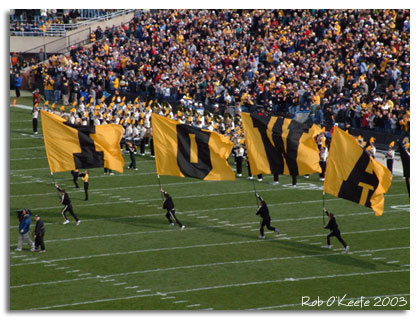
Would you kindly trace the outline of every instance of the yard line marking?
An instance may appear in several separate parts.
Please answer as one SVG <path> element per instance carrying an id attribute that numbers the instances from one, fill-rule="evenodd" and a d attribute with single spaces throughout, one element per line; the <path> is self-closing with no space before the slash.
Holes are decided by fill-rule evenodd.
<path id="1" fill-rule="evenodd" d="M 163 300 L 170 299 L 175 299 L 175 297 L 173 296 L 166 296 L 168 297 L 164 297 L 160 298 Z"/>
<path id="2" fill-rule="evenodd" d="M 403 267 L 410 267 L 410 264 L 403 264 L 405 265 L 400 265 Z"/>
<path id="3" fill-rule="evenodd" d="M 372 260 L 383 260 L 387 258 L 384 257 L 376 257 L 372 258 Z"/>
<path id="4" fill-rule="evenodd" d="M 146 173 L 126 174 L 120 174 L 117 176 L 121 177 L 132 176 L 153 175 L 157 173 L 156 172 L 154 173 Z M 13 185 L 26 184 L 31 183 L 35 183 L 32 181 L 27 181 L 23 182 L 11 182 L 8 184 Z M 106 176 L 92 176 L 94 177 L 89 178 L 94 180 L 99 179 L 106 178 Z M 41 183 L 46 183 L 51 182 L 46 179 L 36 178 L 40 181 L 37 181 Z M 55 180 L 60 181 L 68 181 L 68 179 L 64 178 L 58 178 Z M 137 186 L 133 187 L 127 187 L 130 188 L 136 188 Z M 13 176 L 14 178 L 14 174 L 10 174 Z M 24 170 L 29 170 L 27 169 L 21 169 Z M 33 169 L 36 170 L 38 169 Z"/>
<path id="5" fill-rule="evenodd" d="M 11 158 L 8 160 L 13 161 L 29 160 L 36 160 L 43 159 L 47 159 L 47 157 L 45 156 L 41 157 L 37 157 L 25 158 Z"/>
<path id="6" fill-rule="evenodd" d="M 37 258 L 25 258 L 27 259 L 22 259 L 22 261 L 30 261 L 37 260 Z"/>
<path id="7" fill-rule="evenodd" d="M 368 254 L 364 254 L 360 255 L 362 257 L 369 256 L 373 255 L 369 253 Z"/>
<path id="8" fill-rule="evenodd" d="M 85 273 L 77 275 L 80 277 L 84 276 L 91 275 L 91 273 Z"/>
<path id="9" fill-rule="evenodd" d="M 127 284 L 126 282 L 122 282 L 120 283 L 115 283 L 112 285 L 116 286 L 119 286 Z"/>
<path id="10" fill-rule="evenodd" d="M 13 148 L 9 148 L 9 151 L 12 152 L 14 150 L 20 150 L 35 149 L 43 149 L 46 147 L 42 146 L 36 146 L 32 147 L 23 147 Z M 49 169 L 47 168 L 39 168 L 42 169 Z"/>
<path id="11" fill-rule="evenodd" d="M 188 308 L 200 306 L 200 304 L 192 304 L 190 305 L 186 305 L 187 308 L 188 306 Z"/>
<path id="12" fill-rule="evenodd" d="M 135 291 L 138 292 L 138 293 L 151 291 L 151 289 L 144 289 L 143 290 L 139 290 Z"/>
<path id="13" fill-rule="evenodd" d="M 232 264 L 236 264 L 249 263 L 285 260 L 299 259 L 312 258 L 332 256 L 337 256 L 342 254 L 340 253 L 322 253 L 318 254 L 297 256 L 277 257 L 265 258 L 249 260 L 238 260 L 222 262 L 217 262 L 198 265 L 190 265 L 174 267 L 160 268 L 145 270 L 134 271 L 122 273 L 105 275 L 93 277 L 71 279 L 69 280 L 61 280 L 45 282 L 41 282 L 19 285 L 10 286 L 11 289 L 33 286 L 48 285 L 58 283 L 78 281 L 97 279 L 103 279 L 131 275 L 146 273 L 171 271 L 185 269 L 189 269 L 210 267 L 227 265 Z M 409 249 L 409 247 L 396 247 L 394 248 L 385 248 L 364 250 L 358 251 L 354 251 L 354 253 L 388 251 Z M 136 291 L 138 292 L 151 291 L 148 289 L 144 290 Z"/>
<path id="14" fill-rule="evenodd" d="M 186 300 L 180 300 L 172 302 L 176 304 L 183 303 L 187 302 L 187 300 Z"/>
<path id="15" fill-rule="evenodd" d="M 184 199 L 205 197 L 212 196 L 219 197 L 217 196 L 228 195 L 247 194 L 252 192 L 248 190 L 243 191 L 229 192 L 219 193 L 191 195 L 191 194 L 183 196 L 177 195 L 177 198 Z M 148 188 L 152 188 L 158 186 L 157 184 L 152 184 L 148 185 L 141 185 L 133 186 L 117 187 L 96 189 L 95 191 L 110 191 L 127 189 Z M 49 195 L 53 195 L 57 194 L 52 192 L 50 193 L 33 194 L 17 195 L 12 195 L 9 197 L 20 197 L 25 196 L 29 197 L 32 196 L 36 197 Z M 165 184 L 169 186 L 176 185 L 187 185 L 201 183 L 203 182 L 201 180 L 196 182 L 195 181 L 179 183 L 171 183 Z M 267 189 L 259 190 L 259 192 L 265 192 L 278 191 L 278 188 L 269 188 Z M 395 194 L 393 195 L 385 195 L 385 197 L 405 196 L 408 194 Z M 91 179 L 107 177 L 103 175 L 91 177 Z M 331 199 L 325 199 L 325 201 L 336 200 L 336 197 Z M 311 200 L 311 202 L 319 202 L 323 200 Z M 30 170 L 28 169 L 19 169 L 14 171 Z M 214 183 L 218 181 L 204 181 L 210 183 Z M 161 200 L 161 198 L 156 198 L 154 199 L 148 199 L 151 200 Z M 255 208 L 255 205 L 253 206 L 247 206 L 243 208 L 246 208 L 250 207 Z M 122 174 L 121 176 L 133 176 L 131 175 L 126 175 Z M 291 202 L 298 204 L 301 202 Z M 50 182 L 49 180 L 45 180 L 45 182 Z M 137 175 L 141 175 L 145 173 L 141 173 Z M 155 174 L 155 172 L 149 174 Z M 67 178 L 63 180 L 68 180 Z M 194 210 L 190 212 L 195 212 Z"/>
<path id="16" fill-rule="evenodd" d="M 139 287 L 137 286 L 132 286 L 128 287 L 125 287 L 125 289 L 136 289 Z"/>
<path id="17" fill-rule="evenodd" d="M 21 133 L 22 137 L 23 135 L 24 137 L 15 138 L 11 138 L 9 139 L 10 141 L 15 140 L 20 140 L 37 139 L 43 139 L 43 136 L 41 135 L 27 134 Z"/>
<path id="18" fill-rule="evenodd" d="M 80 271 L 81 270 L 69 270 L 71 271 L 66 271 L 66 273 L 76 273 Z"/>
<path id="19" fill-rule="evenodd" d="M 236 287 L 262 285 L 276 283 L 282 283 L 286 281 L 283 279 L 273 279 L 275 280 L 259 281 L 243 283 L 235 283 L 211 286 L 209 287 L 192 288 L 166 292 L 165 294 L 169 294 L 186 293 L 202 291 L 222 289 Z M 157 293 L 129 296 L 108 298 L 64 304 L 46 306 L 42 307 L 32 308 L 29 310 L 42 310 L 46 309 L 59 308 L 70 307 L 89 304 L 122 300 L 128 300 L 146 297 L 150 297 L 160 295 Z M 295 281 L 302 281 L 320 279 L 325 279 L 341 277 L 357 277 L 391 273 L 402 272 L 409 272 L 409 269 L 403 269 L 399 270 L 385 270 L 366 272 L 351 273 L 341 274 L 334 274 L 308 277 L 296 278 Z"/>
<path id="20" fill-rule="evenodd" d="M 70 268 L 68 267 L 60 267 L 56 268 L 56 270 L 62 270 Z"/>
<path id="21" fill-rule="evenodd" d="M 158 184 L 151 184 L 149 185 L 143 185 L 119 187 L 108 188 L 96 189 L 96 191 L 104 191 L 119 190 L 128 189 L 147 188 L 151 188 L 159 186 Z M 202 180 L 198 181 L 170 183 L 164 184 L 168 186 L 188 185 L 192 184 L 209 183 L 213 183 L 216 181 L 207 181 Z M 9 197 L 14 197 L 33 196 L 37 197 L 39 196 L 46 195 L 45 193 L 40 193 L 42 194 L 36 194 L 16 195 L 12 195 Z M 47 195 L 55 195 L 57 193 L 47 193 Z M 157 200 L 162 200 L 161 198 L 157 198 Z M 119 176 L 115 176 L 113 177 L 117 177 Z M 63 180 L 67 180 L 69 179 L 65 179 Z M 47 180 L 44 181 L 48 182 Z M 22 169 L 25 170 L 27 169 Z"/>
<path id="22" fill-rule="evenodd" d="M 265 310 L 278 308 L 282 308 L 298 306 L 302 306 L 302 303 L 298 303 L 296 304 L 287 304 L 274 306 L 260 307 L 249 309 L 245 309 L 248 310 Z M 366 299 L 381 298 L 385 297 L 410 296 L 409 292 L 404 294 L 391 294 L 374 296 L 363 297 Z M 341 301 L 347 301 L 360 299 L 360 297 L 356 297 L 358 298 L 346 298 Z"/>
<path id="23" fill-rule="evenodd" d="M 84 256 L 62 258 L 36 262 L 22 263 L 10 264 L 10 267 L 20 266 L 28 264 L 32 264 L 45 263 L 46 261 L 53 262 L 80 260 L 121 255 L 136 254 L 147 252 L 153 252 L 173 250 L 179 250 L 195 248 L 199 248 L 219 246 L 232 245 L 238 245 L 252 243 L 263 243 L 271 241 L 277 241 L 287 239 L 296 239 L 304 237 L 324 237 L 326 234 L 317 234 L 313 235 L 293 236 L 285 238 L 281 238 L 267 239 L 263 241 L 259 239 L 253 240 L 248 240 L 233 242 L 216 243 L 193 245 L 183 246 L 177 247 L 155 248 L 137 250 L 131 251 L 110 253 L 106 253 Z M 347 232 L 344 234 L 354 234 L 376 232 L 382 232 L 400 230 L 409 229 L 409 227 L 401 227 L 399 228 L 380 229 L 370 230 L 365 230 L 359 231 Z"/>
<path id="24" fill-rule="evenodd" d="M 201 219 L 208 218 L 208 216 L 201 216 L 197 217 L 197 219 Z"/>
<path id="25" fill-rule="evenodd" d="M 397 260 L 393 261 L 388 261 L 387 264 L 392 264 L 399 263 L 399 261 Z"/>
<path id="26" fill-rule="evenodd" d="M 211 286 L 211 287 L 194 288 L 190 289 L 179 290 L 167 292 L 167 294 L 171 294 L 192 292 L 209 290 L 220 289 L 245 286 L 254 285 L 268 284 L 275 283 L 282 283 L 288 280 L 282 279 L 276 279 L 274 280 L 258 281 L 252 282 L 231 284 Z M 316 276 L 303 277 L 299 278 L 295 278 L 294 281 L 300 281 L 320 279 L 324 279 L 342 277 L 364 276 L 371 275 L 391 273 L 402 272 L 409 272 L 409 269 L 402 269 L 400 270 L 385 270 L 366 272 L 360 272 L 341 274 L 336 274 Z"/>
<path id="27" fill-rule="evenodd" d="M 100 222 L 110 220 L 130 219 L 148 217 L 155 216 L 157 217 L 162 215 L 160 214 L 150 214 L 146 215 L 139 215 L 131 216 L 117 217 L 113 217 L 98 219 L 85 219 L 84 222 Z M 314 219 L 318 219 L 318 216 L 310 216 L 306 217 L 295 218 L 279 219 L 273 219 L 270 221 L 274 222 L 297 221 Z M 371 210 L 366 212 L 357 212 L 346 214 L 344 217 L 372 214 Z M 260 224 L 254 220 L 255 221 L 249 222 L 244 222 L 233 225 L 235 226 L 248 225 L 250 224 L 255 225 Z M 386 210 L 384 213 L 406 214 L 405 212 L 399 211 L 390 211 Z M 60 225 L 63 223 L 45 223 L 45 225 Z M 18 225 L 12 225 L 8 228 L 13 229 L 18 228 Z M 189 211 L 182 212 L 182 211 L 177 214 L 184 214 L 189 215 L 185 212 Z M 208 221 L 215 221 L 220 220 L 216 218 Z M 54 240 L 46 240 L 49 241 L 56 241 Z M 61 206 L 56 208 L 62 208 Z M 218 225 L 213 227 L 219 227 Z M 160 232 L 159 230 L 155 232 Z"/>

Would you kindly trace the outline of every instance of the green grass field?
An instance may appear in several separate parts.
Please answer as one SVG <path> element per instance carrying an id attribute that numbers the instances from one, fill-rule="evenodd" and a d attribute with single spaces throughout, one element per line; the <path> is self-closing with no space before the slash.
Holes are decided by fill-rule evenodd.
<path id="1" fill-rule="evenodd" d="M 10 309 L 85 310 L 306 310 L 336 309 L 360 310 L 360 297 L 364 297 L 363 309 L 386 310 L 393 309 L 410 310 L 410 204 L 404 180 L 396 175 L 385 199 L 385 211 L 382 217 L 375 217 L 371 210 L 351 202 L 326 195 L 325 206 L 335 214 L 343 236 L 350 246 L 350 254 L 345 254 L 340 243 L 333 237 L 333 249 L 323 248 L 327 231 L 323 229 L 322 208 L 322 184 L 315 173 L 308 179 L 298 177 L 298 188 L 290 188 L 291 177 L 281 175 L 279 186 L 271 185 L 272 176 L 264 176 L 264 182 L 255 182 L 257 190 L 267 201 L 273 225 L 280 229 L 281 235 L 266 231 L 266 240 L 258 239 L 259 219 L 256 215 L 256 201 L 253 191 L 253 183 L 244 176 L 233 182 L 209 182 L 165 176 L 161 177 L 162 186 L 173 196 L 179 219 L 187 226 L 182 233 L 178 227 L 170 228 L 164 215 L 154 159 L 137 155 L 138 172 L 126 169 L 124 174 L 104 175 L 101 168 L 91 169 L 89 201 L 84 201 L 83 183 L 79 180 L 80 190 L 75 189 L 69 172 L 54 174 L 55 182 L 67 188 L 74 208 L 82 223 L 78 227 L 69 215 L 70 224 L 64 225 L 60 212 L 62 208 L 49 171 L 41 130 L 38 136 L 32 134 L 31 114 L 29 110 L 10 108 L 10 258 L 9 262 L 10 290 Z M 34 214 L 40 214 L 46 226 L 46 253 L 33 253 L 25 243 L 23 252 L 15 252 L 18 234 L 16 210 L 29 207 Z M 17 104 L 31 104 L 27 98 L 20 98 Z M 124 155 L 127 168 L 129 155 Z M 36 223 L 32 218 L 31 231 Z"/>

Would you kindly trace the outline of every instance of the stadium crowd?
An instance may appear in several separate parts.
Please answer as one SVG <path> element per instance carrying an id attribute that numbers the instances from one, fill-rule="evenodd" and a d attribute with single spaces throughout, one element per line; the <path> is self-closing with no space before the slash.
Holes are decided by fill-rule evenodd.
<path id="1" fill-rule="evenodd" d="M 52 26 L 73 24 L 81 20 L 91 19 L 103 16 L 112 12 L 116 11 L 116 9 L 28 9 L 11 9 L 9 22 L 10 26 L 9 30 L 15 35 L 28 36 L 39 36 L 46 35 L 46 32 L 50 30 Z"/>
<path id="2" fill-rule="evenodd" d="M 49 103 L 71 105 L 76 121 L 114 121 L 136 127 L 147 124 L 145 113 L 154 111 L 182 118 L 186 121 L 226 133 L 228 129 L 240 131 L 240 111 L 256 111 L 285 116 L 304 114 L 316 123 L 327 126 L 336 124 L 343 129 L 362 128 L 396 134 L 410 135 L 410 10 L 153 10 L 143 11 L 127 24 L 96 30 L 91 36 L 91 45 L 72 48 L 69 56 L 50 56 L 48 60 L 32 67 L 32 86 L 39 89 Z"/>

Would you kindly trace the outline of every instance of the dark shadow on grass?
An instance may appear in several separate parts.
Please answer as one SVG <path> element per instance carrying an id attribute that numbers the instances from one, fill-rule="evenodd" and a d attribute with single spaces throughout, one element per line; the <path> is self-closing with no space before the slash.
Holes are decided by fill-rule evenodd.
<path id="1" fill-rule="evenodd" d="M 314 245 L 307 244 L 300 242 L 296 242 L 289 240 L 283 240 L 279 239 L 278 243 L 289 248 L 294 252 L 299 252 L 303 254 L 313 255 L 314 254 L 333 254 L 326 256 L 320 256 L 316 258 L 321 259 L 327 261 L 325 262 L 338 264 L 373 270 L 377 270 L 377 264 L 361 259 L 354 257 L 353 255 L 338 251 L 332 251 L 328 249 L 324 249 L 318 246 Z"/>
<path id="2" fill-rule="evenodd" d="M 117 214 L 109 214 L 87 213 L 83 213 L 78 210 L 77 207 L 73 207 L 76 215 L 82 220 L 86 219 L 93 220 L 105 220 L 109 223 L 115 223 L 127 225 L 132 226 L 130 227 L 136 226 L 140 228 L 145 228 L 146 230 L 138 230 L 141 231 L 149 231 L 146 229 L 161 230 L 165 230 L 169 227 L 167 221 L 164 215 L 161 217 L 157 216 L 153 217 L 148 216 L 142 217 L 140 214 L 139 217 L 123 217 Z M 127 214 L 130 215 L 129 211 Z"/>
<path id="3" fill-rule="evenodd" d="M 244 232 L 236 232 L 234 228 L 227 226 L 226 228 L 225 226 L 221 227 L 217 226 L 203 226 L 199 224 L 197 224 L 193 227 L 205 229 L 216 234 L 220 234 L 229 236 L 233 236 L 241 239 L 247 239 L 258 240 L 259 231 L 255 232 L 255 234 L 248 234 Z"/>

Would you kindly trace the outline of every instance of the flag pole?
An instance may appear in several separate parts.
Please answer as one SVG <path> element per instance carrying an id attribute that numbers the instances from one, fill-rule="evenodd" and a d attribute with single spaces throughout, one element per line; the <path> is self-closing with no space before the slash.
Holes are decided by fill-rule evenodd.
<path id="1" fill-rule="evenodd" d="M 256 188 L 255 181 L 256 180 L 252 179 L 253 182 L 254 192 L 256 200 L 257 207 L 259 207 L 259 205 L 257 193 Z"/>
<path id="2" fill-rule="evenodd" d="M 163 201 L 164 199 L 164 197 L 162 192 L 161 191 L 162 190 L 160 178 L 159 174 L 157 174 L 157 177 L 159 185 L 159 190 L 160 190 Z"/>
<path id="3" fill-rule="evenodd" d="M 51 172 L 51 177 L 53 181 L 55 187 L 56 183 L 54 177 L 53 172 Z M 55 189 L 57 190 L 57 193 L 60 200 L 60 194 L 58 190 L 59 189 Z"/>

